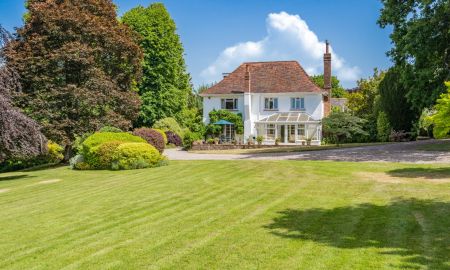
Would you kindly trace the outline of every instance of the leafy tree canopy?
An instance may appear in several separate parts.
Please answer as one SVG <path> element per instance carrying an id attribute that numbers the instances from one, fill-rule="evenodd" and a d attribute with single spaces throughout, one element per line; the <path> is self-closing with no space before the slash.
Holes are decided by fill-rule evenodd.
<path id="1" fill-rule="evenodd" d="M 332 88 L 332 97 L 335 98 L 343 98 L 347 96 L 347 92 L 342 86 L 340 83 L 339 79 L 335 76 L 332 76 L 332 82 L 331 80 Z M 324 76 L 322 75 L 315 75 L 310 77 L 315 84 L 321 88 L 325 87 L 324 86 Z"/>
<path id="2" fill-rule="evenodd" d="M 21 91 L 21 87 L 18 74 L 8 64 L 5 60 L 3 48 L 9 43 L 11 35 L 0 25 L 0 162 L 6 159 L 13 158 L 29 158 L 43 154 L 47 151 L 47 140 L 40 130 L 40 126 L 34 121 L 26 116 L 17 108 L 13 107 L 10 97 L 12 93 Z"/>
<path id="3" fill-rule="evenodd" d="M 412 129 L 413 125 L 419 118 L 419 113 L 413 110 L 410 102 L 406 99 L 407 90 L 400 79 L 401 75 L 397 68 L 391 68 L 386 73 L 379 85 L 380 102 L 380 106 L 386 115 L 392 128 L 397 131 L 403 130 L 404 131 L 409 131 Z"/>
<path id="4" fill-rule="evenodd" d="M 350 139 L 354 136 L 361 135 L 367 135 L 367 132 L 363 130 L 363 125 L 365 120 L 350 114 L 351 113 L 336 111 L 332 111 L 328 117 L 323 118 L 322 122 L 323 126 L 323 130 L 326 136 L 334 140 L 338 144 L 344 140 Z"/>
<path id="5" fill-rule="evenodd" d="M 44 133 L 53 140 L 69 146 L 76 136 L 89 131 L 93 131 L 104 125 L 112 125 L 125 130 L 130 128 L 132 122 L 137 116 L 140 103 L 135 86 L 139 78 L 142 55 L 139 47 L 133 40 L 133 34 L 128 28 L 117 21 L 115 7 L 110 0 L 61 1 L 57 0 L 28 0 L 27 5 L 28 10 L 24 27 L 18 29 L 17 38 L 8 46 L 6 53 L 8 61 L 19 73 L 24 92 L 14 94 L 14 102 L 28 114 L 42 125 Z"/>
<path id="6" fill-rule="evenodd" d="M 168 117 L 175 117 L 180 123 L 183 122 L 182 112 L 188 107 L 188 103 L 192 92 L 190 81 L 190 76 L 187 72 L 185 62 L 183 57 L 184 51 L 182 44 L 176 30 L 176 26 L 173 20 L 162 3 L 154 3 L 147 7 L 138 6 L 125 13 L 122 18 L 123 22 L 128 25 L 141 36 L 140 45 L 144 52 L 143 72 L 144 76 L 142 81 L 139 85 L 139 93 L 143 102 L 140 113 L 138 125 L 146 125 L 150 126 L 158 120 Z"/>
<path id="7" fill-rule="evenodd" d="M 394 46 L 388 53 L 394 62 L 400 74 L 401 81 L 407 91 L 406 96 L 414 109 L 420 112 L 423 108 L 432 106 L 440 94 L 445 92 L 444 81 L 450 80 L 450 52 L 449 48 L 450 40 L 450 0 L 410 0 L 406 1 L 390 0 L 382 0 L 383 6 L 378 22 L 382 28 L 388 27 L 392 27 L 393 31 L 390 36 Z"/>
<path id="8" fill-rule="evenodd" d="M 438 100 L 435 106 L 435 110 L 436 110 L 435 114 L 430 117 L 434 125 L 433 133 L 436 138 L 444 138 L 449 136 L 450 132 L 450 82 L 446 82 L 446 84 L 448 91 L 446 94 L 442 94 Z"/>

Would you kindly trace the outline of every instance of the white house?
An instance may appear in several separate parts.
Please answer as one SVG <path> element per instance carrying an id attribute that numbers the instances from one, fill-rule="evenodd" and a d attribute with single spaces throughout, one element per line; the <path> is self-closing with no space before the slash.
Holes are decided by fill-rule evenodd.
<path id="1" fill-rule="evenodd" d="M 324 89 L 320 88 L 313 83 L 308 75 L 297 61 L 251 62 L 244 63 L 231 73 L 227 74 L 221 81 L 202 93 L 203 101 L 203 120 L 207 125 L 209 121 L 209 113 L 213 110 L 225 109 L 242 114 L 244 123 L 244 142 L 250 139 L 254 139 L 258 136 L 263 136 L 264 140 L 263 144 L 274 144 L 277 137 L 281 144 L 303 144 L 309 141 L 317 146 L 321 141 L 322 128 L 321 123 L 322 118 L 330 113 L 331 81 L 331 55 L 328 50 L 328 42 L 324 59 Z"/>

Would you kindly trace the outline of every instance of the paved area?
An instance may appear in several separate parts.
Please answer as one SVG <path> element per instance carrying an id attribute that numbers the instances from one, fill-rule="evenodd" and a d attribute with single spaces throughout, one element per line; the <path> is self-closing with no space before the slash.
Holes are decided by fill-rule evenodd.
<path id="1" fill-rule="evenodd" d="M 381 145 L 359 147 L 316 151 L 309 151 L 285 153 L 268 153 L 246 154 L 205 154 L 191 153 L 177 149 L 169 149 L 164 152 L 171 160 L 238 160 L 242 159 L 261 160 L 321 160 L 344 161 L 379 162 L 396 162 L 419 163 L 450 163 L 450 152 L 440 151 L 428 151 L 418 150 L 417 147 L 421 145 L 440 143 L 437 141 L 430 140 L 426 141 L 409 142 Z"/>

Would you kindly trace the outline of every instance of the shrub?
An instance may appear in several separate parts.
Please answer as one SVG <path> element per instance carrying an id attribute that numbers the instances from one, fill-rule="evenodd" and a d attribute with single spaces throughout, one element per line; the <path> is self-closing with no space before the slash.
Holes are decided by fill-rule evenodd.
<path id="1" fill-rule="evenodd" d="M 63 154 L 64 148 L 58 144 L 52 141 L 48 141 L 47 147 L 48 149 L 48 153 L 43 157 L 46 159 L 46 163 L 59 163 L 64 159 L 64 155 Z"/>
<path id="2" fill-rule="evenodd" d="M 108 132 L 97 132 L 87 138 L 82 144 L 82 153 L 85 159 L 85 162 L 90 165 L 94 169 L 102 169 L 100 162 L 100 156 L 97 152 L 100 146 L 105 143 L 113 141 L 124 143 L 134 142 L 137 143 L 145 143 L 145 140 L 137 136 L 124 132 L 120 133 Z"/>
<path id="3" fill-rule="evenodd" d="M 165 146 L 165 142 L 163 137 L 160 132 L 156 131 L 155 129 L 147 128 L 143 127 L 145 128 L 139 128 L 134 130 L 133 133 L 136 136 L 138 136 L 142 138 L 147 142 L 153 146 L 161 153 L 164 151 Z"/>
<path id="4" fill-rule="evenodd" d="M 186 149 L 191 149 L 194 142 L 201 139 L 201 135 L 200 135 L 196 133 L 190 132 L 192 131 L 188 131 L 184 134 L 183 141 L 183 147 Z"/>
<path id="5" fill-rule="evenodd" d="M 384 142 L 388 141 L 391 130 L 391 126 L 389 122 L 389 120 L 385 112 L 380 112 L 377 118 L 377 137 L 379 141 Z"/>
<path id="6" fill-rule="evenodd" d="M 74 152 L 74 154 L 78 154 L 82 153 L 83 149 L 83 145 L 82 147 L 84 141 L 93 134 L 92 132 L 88 132 L 86 133 L 85 133 L 80 136 L 75 136 L 75 140 L 72 146 L 72 148 Z"/>
<path id="7" fill-rule="evenodd" d="M 170 144 L 172 144 L 179 147 L 180 146 L 182 145 L 182 141 L 181 137 L 177 134 L 171 131 L 166 131 L 165 133 L 167 137 L 169 145 Z"/>
<path id="8" fill-rule="evenodd" d="M 78 169 L 82 170 L 83 169 L 87 169 L 85 168 L 90 166 L 85 162 L 84 156 L 80 154 L 77 155 L 73 157 L 69 160 L 70 168 L 73 169 Z"/>
<path id="9" fill-rule="evenodd" d="M 409 141 L 408 137 L 409 137 L 408 133 L 407 133 L 403 131 L 398 131 L 392 130 L 392 131 L 389 137 L 389 140 L 393 142 L 400 142 Z"/>
<path id="10" fill-rule="evenodd" d="M 160 129 L 164 131 L 171 131 L 182 136 L 184 135 L 183 131 L 181 127 L 175 119 L 170 117 L 166 117 L 168 118 L 164 118 L 156 122 L 153 126 L 153 128 L 158 129 Z"/>
<path id="11" fill-rule="evenodd" d="M 99 163 L 98 163 L 100 168 L 111 168 L 111 165 L 113 161 L 115 153 L 116 153 L 117 149 L 124 142 L 116 141 L 109 141 L 111 142 L 107 142 L 100 145 L 97 151 L 97 155 L 99 156 Z"/>
<path id="12" fill-rule="evenodd" d="M 15 171 L 28 168 L 45 165 L 56 164 L 60 163 L 64 158 L 63 152 L 64 148 L 58 144 L 49 140 L 47 143 L 47 153 L 31 158 L 22 158 L 10 159 L 0 163 L 0 172 L 4 172 Z"/>
<path id="13" fill-rule="evenodd" d="M 168 143 L 168 139 L 166 134 L 165 131 L 164 131 L 160 129 L 152 129 L 160 133 L 163 137 L 165 145 L 169 144 Z"/>
<path id="14" fill-rule="evenodd" d="M 106 126 L 102 127 L 99 131 L 100 132 L 110 132 L 117 133 L 124 132 L 121 129 L 113 126 Z"/>
<path id="15" fill-rule="evenodd" d="M 262 143 L 264 139 L 264 137 L 262 136 L 257 136 L 256 139 L 258 145 L 262 145 Z"/>
<path id="16" fill-rule="evenodd" d="M 123 143 L 117 147 L 114 156 L 112 165 L 112 169 L 137 169 L 150 167 L 154 167 L 159 165 L 162 159 L 161 155 L 156 148 L 149 144 L 145 143 Z"/>

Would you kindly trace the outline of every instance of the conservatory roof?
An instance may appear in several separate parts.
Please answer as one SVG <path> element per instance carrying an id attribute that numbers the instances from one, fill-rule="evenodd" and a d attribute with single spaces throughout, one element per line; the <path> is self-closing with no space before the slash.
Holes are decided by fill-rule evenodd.
<path id="1" fill-rule="evenodd" d="M 258 121 L 256 122 L 259 123 L 289 123 L 308 122 L 318 122 L 320 121 L 314 119 L 308 114 L 304 112 L 283 112 L 281 113 L 276 113 L 269 116 Z"/>

